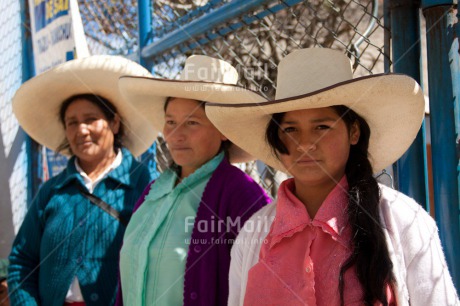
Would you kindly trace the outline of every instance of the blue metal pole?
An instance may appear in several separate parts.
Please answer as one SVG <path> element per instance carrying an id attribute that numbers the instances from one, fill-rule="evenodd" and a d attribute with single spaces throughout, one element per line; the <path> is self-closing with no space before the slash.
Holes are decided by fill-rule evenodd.
<path id="1" fill-rule="evenodd" d="M 393 70 L 394 72 L 407 74 L 412 77 L 419 83 L 421 83 L 420 65 L 421 61 L 420 31 L 419 8 L 413 0 L 394 0 L 390 2 L 390 17 L 391 21 Z M 429 210 L 429 202 L 427 189 L 428 183 L 427 179 L 428 175 L 426 160 L 426 144 L 424 134 L 424 123 L 414 142 L 408 150 L 395 165 L 395 185 L 397 189 L 413 198 L 427 210 Z"/>
<path id="2" fill-rule="evenodd" d="M 458 258 L 460 251 L 460 246 L 459 173 L 459 158 L 456 153 L 457 142 L 460 120 L 459 114 L 455 111 L 458 107 L 460 92 L 460 67 L 458 33 L 454 34 L 455 20 L 453 5 L 442 5 L 432 3 L 433 1 L 422 2 L 426 19 L 427 39 L 428 73 L 430 104 L 430 115 L 433 163 L 433 172 L 435 215 L 450 271 L 458 292 L 460 288 L 460 262 Z"/>
<path id="3" fill-rule="evenodd" d="M 150 71 L 152 71 L 153 66 L 153 62 L 149 58 L 145 58 L 141 56 L 143 50 L 151 41 L 152 37 L 151 33 L 152 33 L 152 0 L 138 0 L 138 8 L 139 30 L 139 58 L 140 64 Z"/>
<path id="4" fill-rule="evenodd" d="M 29 9 L 28 0 L 20 0 L 21 26 L 22 48 L 22 81 L 23 83 L 35 75 L 34 68 L 33 53 Z M 34 196 L 38 190 L 40 182 L 37 171 L 39 158 L 39 147 L 37 143 L 26 134 L 25 141 L 26 141 L 27 163 L 27 179 L 28 183 L 27 198 L 27 203 L 30 205 Z"/>
<path id="5" fill-rule="evenodd" d="M 144 48 L 151 42 L 152 38 L 152 0 L 138 0 L 138 7 L 139 29 L 139 60 L 140 64 L 148 70 L 153 73 L 153 61 L 148 58 L 143 58 L 141 55 Z M 158 176 L 158 173 L 156 163 L 156 143 L 154 143 L 146 152 L 141 155 L 141 160 L 146 161 L 146 165 L 148 166 L 149 170 L 154 177 Z"/>
<path id="6" fill-rule="evenodd" d="M 141 56 L 145 59 L 154 57 L 155 55 L 186 41 L 193 37 L 204 33 L 215 27 L 243 14 L 252 9 L 259 7 L 267 2 L 271 2 L 273 0 L 234 0 L 220 7 L 211 13 L 205 15 L 191 22 L 186 28 L 182 27 L 166 35 L 154 43 L 144 48 L 141 53 Z"/>

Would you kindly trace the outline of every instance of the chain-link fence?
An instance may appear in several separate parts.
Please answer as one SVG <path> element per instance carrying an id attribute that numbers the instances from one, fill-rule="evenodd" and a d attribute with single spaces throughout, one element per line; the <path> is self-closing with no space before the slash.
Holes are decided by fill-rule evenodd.
<path id="1" fill-rule="evenodd" d="M 129 55 L 134 52 L 138 45 L 138 35 L 137 0 L 96 1 L 82 0 L 78 0 L 80 12 L 83 21 L 85 34 L 91 54 Z"/>

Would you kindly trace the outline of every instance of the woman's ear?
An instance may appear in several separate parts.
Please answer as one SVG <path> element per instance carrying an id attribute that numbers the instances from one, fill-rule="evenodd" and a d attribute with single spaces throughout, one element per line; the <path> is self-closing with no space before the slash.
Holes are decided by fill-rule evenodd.
<path id="1" fill-rule="evenodd" d="M 117 114 L 116 113 L 113 119 L 110 123 L 109 125 L 114 135 L 118 134 L 120 127 L 121 122 L 120 118 L 121 117 Z"/>
<path id="2" fill-rule="evenodd" d="M 355 145 L 358 143 L 360 136 L 360 129 L 359 124 L 356 120 L 352 125 L 350 131 L 350 143 L 351 145 Z"/>

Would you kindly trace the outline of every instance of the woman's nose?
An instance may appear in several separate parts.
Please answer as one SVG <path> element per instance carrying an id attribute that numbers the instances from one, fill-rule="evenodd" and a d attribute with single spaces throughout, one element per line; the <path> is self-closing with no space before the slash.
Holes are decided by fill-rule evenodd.
<path id="1" fill-rule="evenodd" d="M 186 136 L 185 130 L 183 125 L 181 124 L 171 131 L 168 138 L 175 141 L 181 141 L 185 140 Z"/>
<path id="2" fill-rule="evenodd" d="M 317 148 L 317 140 L 313 138 L 309 137 L 300 137 L 302 138 L 298 139 L 296 150 L 299 152 L 304 153 L 309 153 L 315 151 Z"/>
<path id="3" fill-rule="evenodd" d="M 83 123 L 79 123 L 78 126 L 77 132 L 81 135 L 85 135 L 89 134 L 89 129 L 87 124 L 82 122 Z"/>

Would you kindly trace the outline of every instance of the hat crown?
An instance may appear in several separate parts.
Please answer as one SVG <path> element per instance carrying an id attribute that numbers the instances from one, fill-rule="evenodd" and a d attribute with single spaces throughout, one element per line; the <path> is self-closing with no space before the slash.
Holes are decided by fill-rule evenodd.
<path id="1" fill-rule="evenodd" d="M 218 83 L 229 84 L 233 85 L 237 84 L 238 78 L 238 72 L 232 65 L 225 61 L 202 55 L 193 55 L 186 59 L 184 68 L 180 74 L 179 80 L 184 81 L 194 81 Z"/>
<path id="2" fill-rule="evenodd" d="M 339 51 L 335 50 L 319 48 L 310 48 L 295 51 L 286 56 L 279 64 L 278 68 L 276 100 L 291 97 L 308 94 L 342 82 L 353 79 L 353 74 L 350 60 L 347 56 Z"/>

